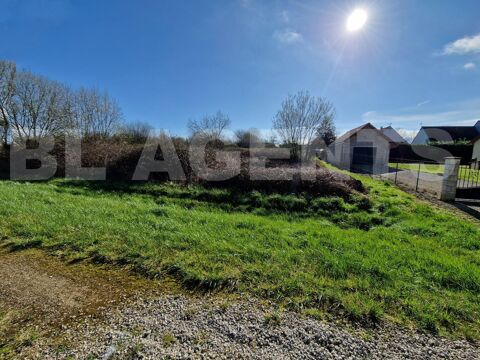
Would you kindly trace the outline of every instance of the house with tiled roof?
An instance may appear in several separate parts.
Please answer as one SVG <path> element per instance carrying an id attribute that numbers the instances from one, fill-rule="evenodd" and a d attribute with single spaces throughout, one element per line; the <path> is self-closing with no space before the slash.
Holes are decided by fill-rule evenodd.
<path id="1" fill-rule="evenodd" d="M 475 125 L 471 126 L 426 126 L 422 127 L 412 142 L 412 145 L 427 145 L 433 142 L 440 143 L 446 143 L 471 142 L 480 135 L 480 120 Z"/>

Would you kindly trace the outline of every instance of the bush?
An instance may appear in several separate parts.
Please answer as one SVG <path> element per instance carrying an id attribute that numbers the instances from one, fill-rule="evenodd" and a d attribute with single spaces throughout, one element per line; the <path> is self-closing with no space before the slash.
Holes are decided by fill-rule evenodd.
<path id="1" fill-rule="evenodd" d="M 321 167 L 301 168 L 298 164 L 293 164 L 288 161 L 266 161 L 266 168 L 257 166 L 258 159 L 268 158 L 268 149 L 264 149 L 265 154 L 258 150 L 251 154 L 249 150 L 241 150 L 241 160 L 240 173 L 225 180 L 219 181 L 205 180 L 211 171 L 220 170 L 234 173 L 233 168 L 234 160 L 233 156 L 227 156 L 222 163 L 216 159 L 216 151 L 222 148 L 222 143 L 210 143 L 206 148 L 205 160 L 208 166 L 205 172 L 199 176 L 193 171 L 189 156 L 189 143 L 182 138 L 172 138 L 172 142 L 186 177 L 185 183 L 196 183 L 208 186 L 233 189 L 244 192 L 259 191 L 267 193 L 290 194 L 308 193 L 313 196 L 334 196 L 348 199 L 354 192 L 366 192 L 361 182 L 343 174 L 336 173 Z M 107 180 L 116 181 L 130 181 L 134 173 L 144 148 L 144 144 L 136 144 L 118 137 L 108 138 L 90 137 L 82 140 L 82 153 L 67 154 L 80 159 L 83 167 L 105 167 Z M 54 148 L 51 153 L 57 160 L 57 168 L 56 177 L 65 177 L 65 138 L 57 138 Z M 292 197 L 271 197 L 265 207 L 279 209 L 288 209 L 299 208 L 305 204 Z M 170 180 L 167 173 L 151 173 L 149 180 L 162 182 Z M 4 173 L 8 172 L 8 161 L 0 160 L 0 171 L 3 167 Z M 164 156 L 159 148 L 155 158 L 161 160 Z M 3 159 L 8 159 L 8 149 L 3 152 Z"/>

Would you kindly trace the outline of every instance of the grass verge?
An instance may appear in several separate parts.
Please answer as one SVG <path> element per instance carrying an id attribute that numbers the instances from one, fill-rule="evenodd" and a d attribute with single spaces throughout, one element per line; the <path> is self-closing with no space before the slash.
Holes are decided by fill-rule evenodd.
<path id="1" fill-rule="evenodd" d="M 479 338 L 480 320 L 480 225 L 458 218 L 454 214 L 418 201 L 389 184 L 358 176 L 369 189 L 368 197 L 354 195 L 350 199 L 334 198 L 312 198 L 307 195 L 270 195 L 255 193 L 242 194 L 223 189 L 210 189 L 163 184 L 132 185 L 87 183 L 59 180 L 43 183 L 0 182 L 0 238 L 4 245 L 16 249 L 39 247 L 70 258 L 127 264 L 152 276 L 173 275 L 186 287 L 205 290 L 228 288 L 275 300 L 287 307 L 322 316 L 336 315 L 359 321 L 374 322 L 383 319 L 417 326 L 430 332 Z"/>

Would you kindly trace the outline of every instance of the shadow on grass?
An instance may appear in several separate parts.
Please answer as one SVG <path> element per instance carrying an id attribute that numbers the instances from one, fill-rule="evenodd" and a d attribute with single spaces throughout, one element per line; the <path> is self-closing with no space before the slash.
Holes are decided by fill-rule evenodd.
<path id="1" fill-rule="evenodd" d="M 121 196 L 126 195 L 145 195 L 150 197 L 159 205 L 175 204 L 186 209 L 193 209 L 197 208 L 234 212 L 250 213 L 263 216 L 282 215 L 293 219 L 298 218 L 317 217 L 324 218 L 343 228 L 354 228 L 366 231 L 378 226 L 389 226 L 395 222 L 392 216 L 387 216 L 388 207 L 374 205 L 367 196 L 357 193 L 353 193 L 347 198 L 336 196 L 320 196 L 307 193 L 287 194 L 257 191 L 245 191 L 229 188 L 198 185 L 183 185 L 171 183 L 156 183 L 150 182 L 138 183 L 116 182 L 58 181 L 56 190 L 78 195 L 89 195 L 96 193 L 110 193 Z M 165 216 L 168 214 L 162 209 L 157 209 L 153 213 L 158 216 Z"/>
<path id="2" fill-rule="evenodd" d="M 1 244 L 0 247 L 10 252 L 15 252 L 30 249 L 37 248 L 41 248 L 42 246 L 42 241 L 40 240 L 28 240 L 30 241 L 15 242 L 11 241 L 7 241 Z"/>
<path id="3" fill-rule="evenodd" d="M 476 201 L 468 201 L 462 200 L 458 201 L 458 199 L 454 204 L 455 207 L 460 210 L 470 215 L 478 220 L 480 220 L 480 211 L 479 211 L 475 209 L 480 209 L 480 200 Z"/>
<path id="4" fill-rule="evenodd" d="M 201 278 L 190 275 L 181 268 L 175 265 L 166 265 L 162 268 L 153 271 L 144 265 L 139 256 L 129 256 L 118 258 L 114 260 L 96 251 L 86 253 L 74 246 L 68 249 L 69 255 L 69 259 L 65 259 L 67 264 L 72 265 L 85 262 L 97 265 L 109 265 L 118 267 L 129 270 L 134 274 L 138 274 L 150 279 L 155 279 L 164 276 L 177 280 L 185 290 L 205 293 L 209 293 L 219 291 L 233 291 L 237 289 L 238 279 L 230 278 L 223 278 L 207 277 Z M 19 252 L 31 249 L 41 249 L 49 251 L 64 250 L 62 245 L 45 248 L 41 240 L 16 241 L 6 239 L 0 244 L 0 248 L 10 253 Z"/>

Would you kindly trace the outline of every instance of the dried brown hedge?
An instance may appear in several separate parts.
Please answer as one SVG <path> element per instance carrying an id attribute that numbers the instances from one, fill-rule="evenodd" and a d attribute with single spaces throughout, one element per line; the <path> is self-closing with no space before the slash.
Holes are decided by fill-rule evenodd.
<path id="1" fill-rule="evenodd" d="M 276 160 L 266 160 L 269 154 L 258 151 L 240 150 L 240 156 L 241 164 L 240 173 L 226 180 L 218 181 L 205 180 L 194 173 L 189 156 L 189 144 L 183 139 L 172 139 L 178 157 L 186 177 L 185 183 L 197 183 L 209 186 L 228 187 L 244 191 L 258 190 L 264 192 L 291 193 L 306 192 L 312 194 L 324 196 L 338 196 L 347 197 L 354 191 L 365 192 L 362 183 L 346 175 L 330 171 L 321 167 L 311 167 L 303 168 L 288 161 Z M 82 140 L 81 162 L 83 167 L 106 167 L 107 180 L 114 181 L 131 181 L 144 147 L 144 144 L 134 144 L 117 139 L 99 139 L 91 138 Z M 230 152 L 232 160 L 227 156 L 227 163 L 216 162 L 216 151 L 222 146 L 216 145 L 206 147 L 205 160 L 209 168 L 203 175 L 219 170 L 228 170 L 233 162 L 234 153 Z M 57 139 L 54 149 L 51 153 L 57 160 L 57 168 L 56 177 L 65 177 L 65 139 Z M 170 180 L 167 173 L 151 173 L 149 180 L 156 181 L 166 181 Z M 156 159 L 163 160 L 163 155 L 161 150 L 157 148 Z M 5 160 L 0 162 L 0 168 L 5 174 L 5 164 Z M 265 160 L 266 167 L 258 167 L 259 160 Z M 3 158 L 8 160 L 8 151 L 3 151 Z M 80 154 L 75 153 L 68 155 L 79 158 Z"/>

